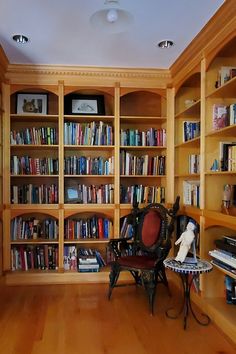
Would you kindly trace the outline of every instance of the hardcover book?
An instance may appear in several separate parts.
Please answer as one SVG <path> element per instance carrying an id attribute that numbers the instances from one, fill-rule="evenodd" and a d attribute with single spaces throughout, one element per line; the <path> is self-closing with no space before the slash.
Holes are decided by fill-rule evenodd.
<path id="1" fill-rule="evenodd" d="M 213 107 L 213 130 L 216 130 L 221 129 L 227 126 L 228 124 L 228 116 L 227 107 L 226 105 L 218 104 L 214 104 Z"/>

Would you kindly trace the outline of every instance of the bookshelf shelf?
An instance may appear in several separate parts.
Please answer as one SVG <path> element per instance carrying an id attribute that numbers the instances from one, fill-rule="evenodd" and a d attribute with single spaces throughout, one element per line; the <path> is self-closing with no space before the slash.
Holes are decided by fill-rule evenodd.
<path id="1" fill-rule="evenodd" d="M 200 112 L 200 106 L 201 102 L 202 101 L 198 100 L 192 104 L 181 111 L 177 113 L 176 113 L 175 117 L 176 119 L 181 118 L 193 118 L 194 116 L 198 116 L 199 118 Z"/>
<path id="2" fill-rule="evenodd" d="M 228 271 L 225 269 L 219 266 L 220 265 L 213 264 L 215 268 L 216 268 L 221 272 L 226 275 L 230 276 L 231 278 L 236 279 L 236 274 L 232 273 L 233 272 Z"/>
<path id="3" fill-rule="evenodd" d="M 200 147 L 200 137 L 195 137 L 197 138 L 194 138 L 190 140 L 180 143 L 176 145 L 175 144 L 175 148 L 186 148 L 184 147 L 188 148 L 195 147 Z"/>
<path id="4" fill-rule="evenodd" d="M 234 93 L 236 89 L 236 77 L 233 78 L 220 87 L 214 90 L 207 95 L 206 98 L 223 98 L 221 97 L 235 98 L 235 94 Z"/>

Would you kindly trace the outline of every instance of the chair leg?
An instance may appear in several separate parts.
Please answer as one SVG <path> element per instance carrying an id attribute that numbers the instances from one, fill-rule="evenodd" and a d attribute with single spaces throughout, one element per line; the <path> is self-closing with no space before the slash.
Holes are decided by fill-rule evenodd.
<path id="1" fill-rule="evenodd" d="M 114 262 L 111 266 L 111 270 L 109 276 L 109 280 L 110 280 L 109 284 L 108 299 L 110 300 L 112 293 L 113 288 L 116 286 L 117 281 L 119 277 L 120 271 L 120 267 L 115 263 Z"/>
<path id="2" fill-rule="evenodd" d="M 153 315 L 154 303 L 156 291 L 156 279 L 155 272 L 153 271 L 142 271 L 142 277 L 144 286 L 148 294 L 149 302 L 149 307 L 151 315 Z"/>

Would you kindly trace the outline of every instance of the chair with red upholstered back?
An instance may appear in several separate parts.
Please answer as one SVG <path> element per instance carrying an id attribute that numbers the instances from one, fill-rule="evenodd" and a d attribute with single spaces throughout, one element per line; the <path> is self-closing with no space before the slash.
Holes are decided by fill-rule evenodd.
<path id="1" fill-rule="evenodd" d="M 165 269 L 163 262 L 170 250 L 171 246 L 171 236 L 174 229 L 174 224 L 177 212 L 179 208 L 179 196 L 171 209 L 167 209 L 161 204 L 152 204 L 140 210 L 137 206 L 133 208 L 132 212 L 129 216 L 129 221 L 133 226 L 134 234 L 132 239 L 122 238 L 109 241 L 109 249 L 113 252 L 115 259 L 110 263 L 111 269 L 109 277 L 110 279 L 108 297 L 110 299 L 114 287 L 123 286 L 126 284 L 117 284 L 118 279 L 121 271 L 129 271 L 132 275 L 137 285 L 143 285 L 148 294 L 150 310 L 153 315 L 153 307 L 157 283 L 163 283 L 168 289 L 168 281 L 165 273 Z"/>

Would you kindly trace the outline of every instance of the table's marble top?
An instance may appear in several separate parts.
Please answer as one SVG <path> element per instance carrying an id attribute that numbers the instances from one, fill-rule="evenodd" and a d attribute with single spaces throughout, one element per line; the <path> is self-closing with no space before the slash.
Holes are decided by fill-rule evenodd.
<path id="1" fill-rule="evenodd" d="M 179 273 L 190 274 L 194 274 L 198 273 L 199 274 L 211 271 L 213 267 L 212 266 L 208 261 L 198 259 L 197 263 L 196 264 L 192 263 L 181 263 L 177 261 L 175 261 L 174 257 L 170 257 L 172 258 L 168 258 L 163 262 L 165 267 L 175 272 Z"/>

